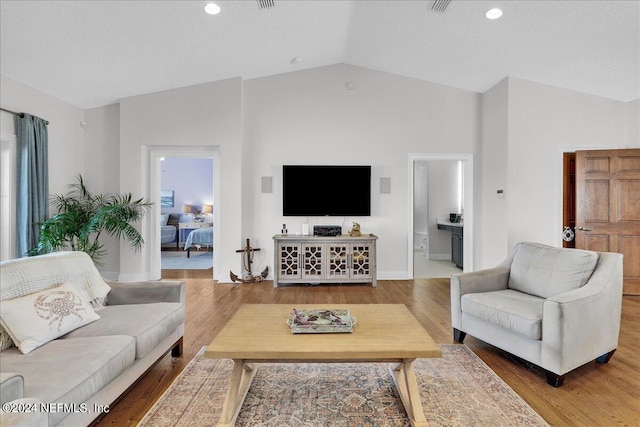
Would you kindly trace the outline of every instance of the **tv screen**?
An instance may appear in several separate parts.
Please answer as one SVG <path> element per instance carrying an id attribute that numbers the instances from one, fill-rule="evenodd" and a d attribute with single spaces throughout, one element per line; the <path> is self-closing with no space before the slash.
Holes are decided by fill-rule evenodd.
<path id="1" fill-rule="evenodd" d="M 321 166 L 283 165 L 283 216 L 370 216 L 371 188 L 371 166 Z"/>

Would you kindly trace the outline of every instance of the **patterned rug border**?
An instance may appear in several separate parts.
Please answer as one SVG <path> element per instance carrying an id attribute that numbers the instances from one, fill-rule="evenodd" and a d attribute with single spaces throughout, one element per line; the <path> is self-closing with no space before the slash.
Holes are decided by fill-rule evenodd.
<path id="1" fill-rule="evenodd" d="M 414 363 L 420 389 L 424 412 L 430 426 L 539 426 L 549 426 L 542 417 L 538 414 L 481 359 L 464 344 L 440 344 L 443 354 L 443 359 L 418 359 Z M 371 414 L 359 413 L 363 404 L 362 389 L 352 392 L 344 388 L 335 393 L 306 396 L 306 401 L 313 401 L 313 408 L 306 407 L 291 411 L 274 408 L 291 392 L 277 375 L 289 369 L 294 381 L 318 380 L 314 373 L 327 365 L 343 367 L 344 376 L 353 370 L 353 363 L 329 364 L 261 364 L 236 423 L 237 426 L 292 426 L 309 427 L 326 426 L 365 427 L 409 426 L 409 423 L 388 371 L 388 364 L 356 364 L 382 366 L 389 378 L 380 378 L 379 385 L 388 393 L 378 397 L 378 405 L 381 401 L 386 406 L 387 414 L 375 409 Z M 144 427 L 169 426 L 208 426 L 216 424 L 226 393 L 232 362 L 228 359 L 206 359 L 202 357 L 206 348 L 204 345 L 149 410 L 137 426 Z M 462 369 L 459 387 L 445 391 L 441 384 L 450 372 L 438 372 L 437 368 L 428 373 L 427 365 L 446 358 L 470 357 L 473 363 L 457 365 Z M 193 375 L 199 383 L 196 391 L 185 390 L 189 375 L 194 373 L 199 362 L 209 365 L 198 374 Z M 502 422 L 488 421 L 491 411 L 497 412 L 500 419 L 504 414 L 503 404 L 507 406 L 507 419 Z M 304 416 L 319 408 L 321 417 L 311 422 L 304 420 Z M 486 376 L 481 381 L 464 382 L 464 379 L 473 375 Z M 277 399 L 264 403 L 264 395 L 269 395 L 269 390 Z M 360 383 L 357 373 L 347 381 Z M 284 393 L 270 391 L 275 387 L 284 387 Z M 504 395 L 485 399 L 481 397 L 500 393 Z M 395 402 L 389 402 L 389 394 L 393 395 Z M 370 396 L 364 396 L 368 400 L 376 400 Z M 443 394 L 447 401 L 439 397 Z M 435 403 L 436 411 L 431 411 Z"/>

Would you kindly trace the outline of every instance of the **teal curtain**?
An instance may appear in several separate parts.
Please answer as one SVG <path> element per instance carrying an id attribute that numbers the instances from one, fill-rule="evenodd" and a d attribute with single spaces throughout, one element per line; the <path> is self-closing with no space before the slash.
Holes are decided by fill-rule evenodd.
<path id="1" fill-rule="evenodd" d="M 35 247 L 38 241 L 40 228 L 39 224 L 48 218 L 49 214 L 48 163 L 48 134 L 46 121 L 38 117 L 23 113 L 23 117 L 16 116 L 17 158 L 17 185 L 16 204 L 17 209 L 16 258 L 24 257 L 26 252 Z"/>

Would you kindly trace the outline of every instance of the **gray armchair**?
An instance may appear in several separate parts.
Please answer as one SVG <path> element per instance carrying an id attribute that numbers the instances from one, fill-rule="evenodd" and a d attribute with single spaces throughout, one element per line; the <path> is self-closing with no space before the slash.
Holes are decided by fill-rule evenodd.
<path id="1" fill-rule="evenodd" d="M 549 384 L 558 387 L 562 385 L 566 373 L 593 360 L 602 363 L 607 363 L 617 348 L 621 315 L 622 287 L 622 254 L 558 248 L 534 243 L 519 243 L 505 261 L 495 268 L 453 276 L 451 280 L 451 306 L 454 341 L 462 343 L 467 333 L 473 336 L 543 368 Z"/>

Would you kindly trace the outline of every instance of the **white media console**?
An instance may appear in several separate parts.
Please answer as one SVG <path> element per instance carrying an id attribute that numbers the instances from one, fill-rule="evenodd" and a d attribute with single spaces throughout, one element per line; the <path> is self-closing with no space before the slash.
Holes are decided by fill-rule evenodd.
<path id="1" fill-rule="evenodd" d="M 354 237 L 346 235 L 332 237 L 279 234 L 274 236 L 274 287 L 287 283 L 348 283 L 371 282 L 373 287 L 377 287 L 376 254 L 376 244 L 377 236 L 370 234 Z"/>

